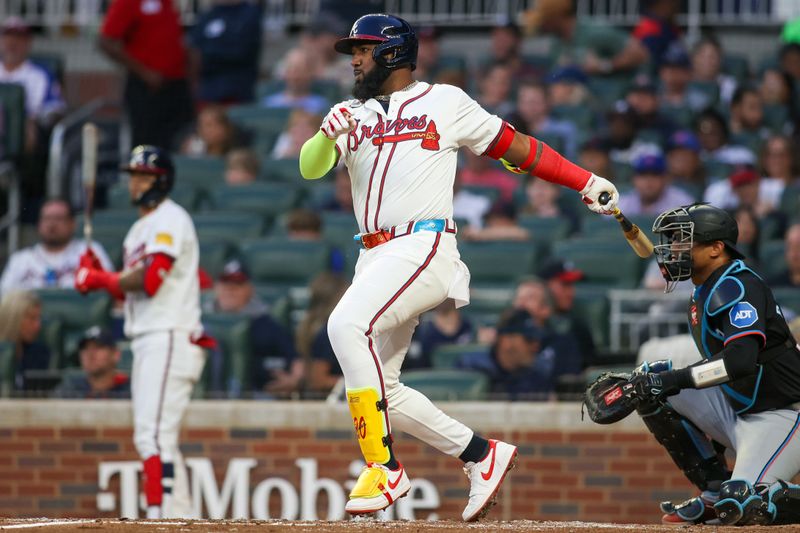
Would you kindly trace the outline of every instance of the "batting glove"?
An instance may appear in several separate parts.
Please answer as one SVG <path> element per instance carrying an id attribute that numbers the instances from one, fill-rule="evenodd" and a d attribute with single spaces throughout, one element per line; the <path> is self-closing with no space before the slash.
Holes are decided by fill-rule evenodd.
<path id="1" fill-rule="evenodd" d="M 592 174 L 583 190 L 578 193 L 582 195 L 583 201 L 591 211 L 601 214 L 613 214 L 614 210 L 617 206 L 619 199 L 619 194 L 614 184 L 602 177 Z M 604 192 L 608 193 L 610 197 L 609 201 L 604 205 L 599 202 L 599 197 Z"/>
<path id="2" fill-rule="evenodd" d="M 356 122 L 349 111 L 343 107 L 333 108 L 324 119 L 320 129 L 325 136 L 334 141 L 340 135 L 348 133 L 355 128 Z"/>
<path id="3" fill-rule="evenodd" d="M 79 261 L 79 268 L 88 268 L 103 271 L 104 269 L 99 259 L 96 255 L 91 248 L 87 248 L 87 250 L 80 256 Z"/>
<path id="4" fill-rule="evenodd" d="M 75 276 L 75 287 L 80 293 L 85 294 L 92 291 L 103 290 L 107 291 L 116 298 L 125 298 L 120 288 L 119 281 L 119 273 L 113 272 L 108 272 L 91 268 L 82 267 L 77 270 Z"/>

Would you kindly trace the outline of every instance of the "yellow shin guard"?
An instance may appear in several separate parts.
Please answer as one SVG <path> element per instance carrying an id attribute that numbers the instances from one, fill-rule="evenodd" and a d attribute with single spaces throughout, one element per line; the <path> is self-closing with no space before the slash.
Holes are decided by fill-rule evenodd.
<path id="1" fill-rule="evenodd" d="M 356 434 L 363 456 L 368 463 L 375 463 L 384 464 L 390 460 L 390 453 L 388 445 L 390 441 L 385 415 L 381 411 L 385 409 L 386 401 L 381 401 L 378 391 L 373 388 L 363 388 L 361 389 L 347 389 L 347 395 L 349 408 L 352 416 Z"/>

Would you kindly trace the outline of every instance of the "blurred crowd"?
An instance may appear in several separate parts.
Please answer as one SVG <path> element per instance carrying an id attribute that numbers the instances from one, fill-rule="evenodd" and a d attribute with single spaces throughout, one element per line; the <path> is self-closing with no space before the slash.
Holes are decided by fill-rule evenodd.
<path id="1" fill-rule="evenodd" d="M 727 51 L 711 33 L 689 44 L 676 22 L 679 0 L 645 0 L 641 20 L 631 31 L 578 18 L 571 1 L 540 0 L 516 22 L 504 20 L 491 29 L 487 49 L 446 55 L 442 28 L 420 26 L 416 79 L 460 86 L 488 110 L 508 120 L 516 129 L 541 139 L 580 165 L 613 181 L 621 191 L 620 209 L 645 227 L 661 211 L 700 200 L 733 211 L 740 227 L 739 247 L 774 288 L 800 288 L 800 39 L 791 22 L 770 53 L 757 61 Z M 212 210 L 221 190 L 254 190 L 260 183 L 300 181 L 296 166 L 291 180 L 279 181 L 277 168 L 289 168 L 331 105 L 346 98 L 353 81 L 348 57 L 335 53 L 333 42 L 348 33 L 350 21 L 324 10 L 302 31 L 296 44 L 263 75 L 259 70 L 263 36 L 259 6 L 242 0 L 218 0 L 185 31 L 167 2 L 162 4 L 162 26 L 139 27 L 125 0 L 111 4 L 98 41 L 102 51 L 126 70 L 125 99 L 135 144 L 150 143 L 172 148 L 180 161 L 199 160 L 221 169 L 212 185 L 193 189 L 189 209 Z M 324 268 L 305 284 L 303 302 L 284 313 L 280 298 L 272 300 L 261 268 L 236 250 L 236 234 L 218 267 L 210 269 L 203 300 L 205 314 L 242 316 L 248 324 L 240 340 L 247 356 L 239 372 L 248 379 L 231 382 L 230 341 L 209 356 L 205 393 L 261 397 L 321 397 L 335 391 L 342 375 L 326 334 L 326 319 L 348 284 L 350 247 L 329 239 L 332 216 L 353 214 L 350 179 L 344 167 L 333 170 L 326 188 L 300 191 L 294 204 L 271 216 L 263 237 L 330 245 Z M 555 399 L 601 360 L 597 331 L 576 307 L 576 291 L 593 280 L 590 268 L 577 266 L 544 248 L 535 268 L 506 285 L 512 297 L 487 320 L 446 302 L 426 315 L 416 331 L 404 370 L 456 368 L 484 375 L 492 397 L 516 399 Z M 76 215 L 70 203 L 57 199 L 41 202 L 42 190 L 29 190 L 38 211 L 38 243 L 9 257 L 1 279 L 0 338 L 12 347 L 13 389 L 43 391 L 64 397 L 117 397 L 130 393 L 124 371 L 125 348 L 117 318 L 75 333 L 71 344 L 44 335 L 41 316 L 48 314 L 40 290 L 69 289 L 84 243 L 76 236 Z M 549 182 L 510 174 L 495 162 L 466 152 L 462 156 L 454 186 L 455 214 L 461 242 L 541 242 L 532 221 L 559 219 L 565 230 L 556 239 L 592 236 L 592 227 L 606 222 L 589 219 L 577 200 Z M 0 80 L 21 82 L 26 89 L 32 141 L 64 107 L 53 74 L 25 63 L 32 35 L 21 21 L 9 19 L 2 25 Z M 654 262 L 644 269 L 635 285 L 655 292 L 665 287 Z M 531 55 L 522 52 L 528 36 L 549 39 L 549 53 Z M 95 242 L 92 247 L 109 269 L 119 259 Z M 796 300 L 783 309 L 791 318 L 799 311 Z"/>

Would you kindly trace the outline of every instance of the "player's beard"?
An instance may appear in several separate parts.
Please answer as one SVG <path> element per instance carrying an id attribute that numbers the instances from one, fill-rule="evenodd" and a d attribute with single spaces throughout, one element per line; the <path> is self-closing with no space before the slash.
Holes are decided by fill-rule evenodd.
<path id="1" fill-rule="evenodd" d="M 364 74 L 361 81 L 356 80 L 353 87 L 352 93 L 355 98 L 362 102 L 381 94 L 381 88 L 393 71 L 376 63 L 371 70 Z"/>

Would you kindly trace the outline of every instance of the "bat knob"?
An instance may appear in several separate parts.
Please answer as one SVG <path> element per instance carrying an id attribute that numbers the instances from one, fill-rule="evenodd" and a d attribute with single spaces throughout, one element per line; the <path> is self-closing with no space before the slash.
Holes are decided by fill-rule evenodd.
<path id="1" fill-rule="evenodd" d="M 603 192 L 599 195 L 598 200 L 601 205 L 606 205 L 611 199 L 611 194 L 608 192 Z"/>

